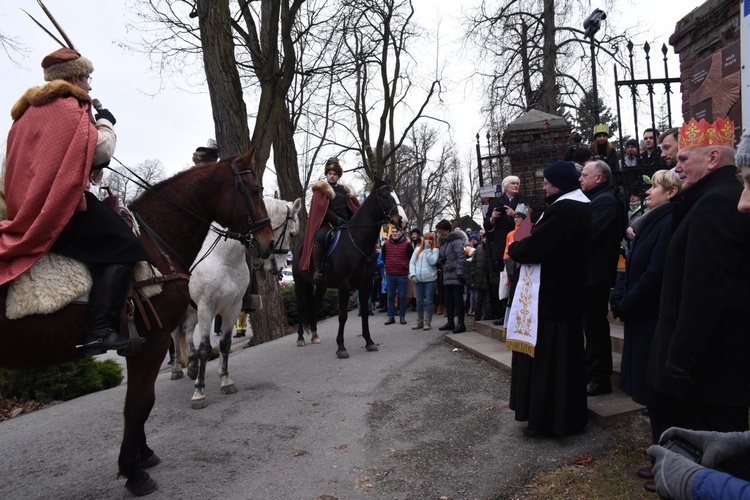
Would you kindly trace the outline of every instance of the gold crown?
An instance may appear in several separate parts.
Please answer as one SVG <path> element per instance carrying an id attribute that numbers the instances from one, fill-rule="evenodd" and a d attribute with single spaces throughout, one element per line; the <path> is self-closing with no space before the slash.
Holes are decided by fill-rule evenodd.
<path id="1" fill-rule="evenodd" d="M 718 118 L 714 123 L 709 123 L 703 118 L 698 122 L 693 117 L 689 122 L 682 125 L 679 132 L 678 141 L 678 149 L 689 147 L 702 146 L 725 146 L 734 147 L 734 124 L 732 120 L 728 119 Z"/>
<path id="2" fill-rule="evenodd" d="M 595 124 L 594 129 L 594 137 L 598 134 L 603 133 L 607 134 L 608 137 L 609 135 L 609 129 L 608 125 L 604 123 L 599 123 L 601 124 Z"/>

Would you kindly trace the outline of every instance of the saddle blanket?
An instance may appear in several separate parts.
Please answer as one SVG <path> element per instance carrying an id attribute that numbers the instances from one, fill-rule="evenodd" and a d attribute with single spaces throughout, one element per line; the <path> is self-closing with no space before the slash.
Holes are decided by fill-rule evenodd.
<path id="1" fill-rule="evenodd" d="M 51 314 L 73 302 L 88 303 L 88 297 L 93 281 L 87 266 L 79 261 L 53 253 L 48 253 L 41 258 L 28 270 L 9 283 L 6 304 L 6 316 L 12 320 L 35 314 Z M 135 281 L 142 281 L 162 274 L 147 262 L 138 262 L 134 268 L 133 273 Z M 147 297 L 152 297 L 161 292 L 162 284 L 144 286 L 139 290 Z"/>

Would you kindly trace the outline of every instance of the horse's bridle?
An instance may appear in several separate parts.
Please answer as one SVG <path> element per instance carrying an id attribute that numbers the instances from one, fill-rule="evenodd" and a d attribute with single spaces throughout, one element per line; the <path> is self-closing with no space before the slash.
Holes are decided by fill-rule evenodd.
<path id="1" fill-rule="evenodd" d="M 235 179 L 235 187 L 232 198 L 232 209 L 237 202 L 238 193 L 241 201 L 244 205 L 245 213 L 248 229 L 245 233 L 240 233 L 221 230 L 211 227 L 213 231 L 227 238 L 238 240 L 244 245 L 249 248 L 253 248 L 254 234 L 271 222 L 269 217 L 253 222 L 252 209 L 248 193 L 242 181 L 241 175 L 246 174 L 257 175 L 252 167 L 240 172 L 233 160 L 230 165 Z"/>
<path id="2" fill-rule="evenodd" d="M 380 210 L 383 215 L 383 219 L 374 223 L 364 225 L 362 226 L 376 225 L 380 226 L 394 222 L 392 214 L 395 209 L 396 212 L 400 206 L 402 208 L 399 201 L 389 213 L 383 208 L 379 197 L 376 193 L 376 201 Z M 366 253 L 357 245 L 352 236 L 351 231 L 347 231 L 351 243 L 356 250 L 369 261 L 372 259 L 372 255 Z M 388 185 L 383 185 L 375 190 L 379 191 L 384 188 L 388 188 Z"/>
<path id="3" fill-rule="evenodd" d="M 272 253 L 277 254 L 287 254 L 291 248 L 291 238 L 290 236 L 289 247 L 284 249 L 285 238 L 286 239 L 287 228 L 290 221 L 294 220 L 294 218 L 291 214 L 291 211 L 288 205 L 286 207 L 286 216 L 284 222 L 278 226 L 272 229 L 275 234 L 277 229 L 282 229 L 280 241 L 276 244 L 274 246 Z"/>
<path id="4" fill-rule="evenodd" d="M 395 206 L 390 213 L 387 213 L 380 203 L 380 197 L 378 196 L 376 200 L 381 211 L 384 217 L 384 219 L 377 223 L 381 225 L 388 223 L 392 223 L 393 219 L 392 214 L 394 210 L 397 211 L 399 207 L 403 208 L 400 203 L 400 200 Z M 383 185 L 376 189 L 379 191 L 384 188 L 390 187 L 387 185 Z"/>

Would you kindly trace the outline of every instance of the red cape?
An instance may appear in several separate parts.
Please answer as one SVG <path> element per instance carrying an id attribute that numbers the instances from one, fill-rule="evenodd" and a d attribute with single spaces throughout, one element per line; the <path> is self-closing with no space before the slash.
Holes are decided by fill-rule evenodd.
<path id="1" fill-rule="evenodd" d="M 335 195 L 334 191 L 326 181 L 317 181 L 312 188 L 312 199 L 305 234 L 302 255 L 300 258 L 300 270 L 307 270 L 310 268 L 312 249 L 314 242 L 315 232 L 320 228 L 327 210 L 329 202 Z M 351 195 L 347 197 L 347 206 L 353 214 L 359 207 L 359 201 L 355 196 Z"/>
<path id="2" fill-rule="evenodd" d="M 81 89 L 61 80 L 56 80 L 42 87 L 29 89 L 12 110 L 14 121 L 8 136 L 4 185 L 7 208 L 7 220 L 0 222 L 0 285 L 8 282 L 30 268 L 52 245 L 75 211 L 86 188 L 98 135 L 89 115 L 90 98 Z"/>

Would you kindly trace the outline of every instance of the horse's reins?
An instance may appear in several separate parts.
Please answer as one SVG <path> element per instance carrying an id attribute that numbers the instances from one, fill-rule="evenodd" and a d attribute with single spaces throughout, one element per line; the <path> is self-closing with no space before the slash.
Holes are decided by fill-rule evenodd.
<path id="1" fill-rule="evenodd" d="M 149 182 L 142 178 L 118 159 L 113 157 L 116 161 L 132 175 L 135 179 L 126 177 L 125 175 L 109 167 L 104 167 L 115 173 L 132 181 L 137 185 L 163 201 L 177 208 L 209 226 L 209 230 L 222 237 L 239 241 L 248 247 L 253 247 L 253 233 L 264 227 L 269 222 L 269 218 L 264 218 L 254 223 L 252 216 L 252 211 L 248 194 L 245 189 L 240 176 L 247 173 L 255 174 L 254 169 L 249 169 L 241 171 L 238 170 L 233 160 L 231 166 L 235 179 L 235 189 L 233 192 L 233 198 L 232 207 L 236 202 L 237 190 L 241 193 L 249 228 L 246 233 L 240 233 L 224 230 L 216 227 L 209 221 L 188 209 L 178 204 L 156 191 L 153 191 L 153 187 Z M 128 207 L 134 214 L 135 210 L 131 207 Z"/>

